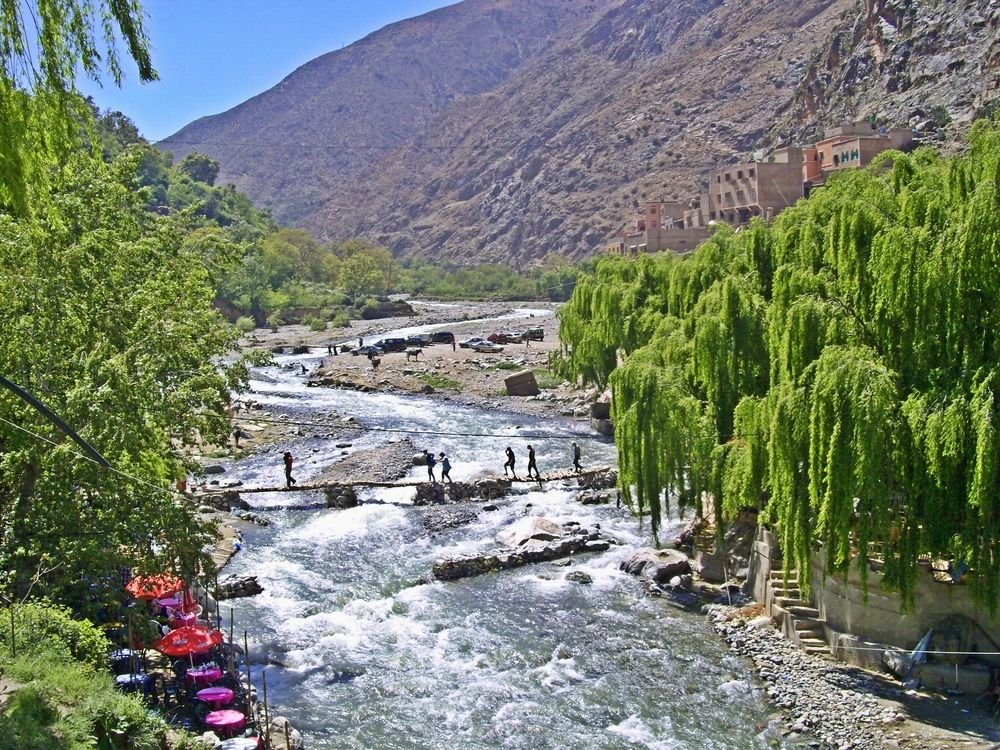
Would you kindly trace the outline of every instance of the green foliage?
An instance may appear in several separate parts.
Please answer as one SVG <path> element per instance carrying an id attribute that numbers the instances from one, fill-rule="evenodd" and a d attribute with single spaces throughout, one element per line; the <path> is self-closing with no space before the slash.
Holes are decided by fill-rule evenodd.
<path id="1" fill-rule="evenodd" d="M 89 108 L 74 92 L 74 81 L 79 71 L 97 81 L 105 70 L 118 83 L 122 73 L 118 48 L 120 40 L 137 66 L 139 81 L 150 81 L 156 78 L 149 55 L 141 8 L 136 0 L 62 0 L 58 2 L 32 2 L 28 0 L 0 0 L 0 207 L 7 206 L 21 215 L 28 213 L 34 199 L 42 198 L 47 190 L 50 166 L 63 160 L 81 143 L 79 123 L 88 121 Z"/>
<path id="2" fill-rule="evenodd" d="M 206 155 L 198 152 L 190 152 L 184 156 L 177 166 L 178 171 L 192 180 L 213 186 L 218 175 L 220 164 Z"/>
<path id="3" fill-rule="evenodd" d="M 326 322 L 321 316 L 308 316 L 302 322 L 309 327 L 311 331 L 321 332 L 326 330 Z"/>
<path id="4" fill-rule="evenodd" d="M 125 695 L 113 689 L 111 677 L 85 665 L 41 655 L 0 661 L 6 678 L 18 686 L 0 716 L 0 750 L 85 750 L 91 748 L 129 747 L 138 750 L 160 750 L 164 743 L 166 726 L 162 720 L 148 712 L 138 697 Z"/>
<path id="5" fill-rule="evenodd" d="M 375 259 L 366 254 L 358 253 L 345 260 L 340 267 L 339 278 L 339 287 L 351 298 L 383 296 L 388 288 L 384 272 Z"/>
<path id="6" fill-rule="evenodd" d="M 563 382 L 561 378 L 546 369 L 535 369 L 532 371 L 535 375 L 536 383 L 541 390 L 550 390 L 558 388 Z"/>
<path id="7" fill-rule="evenodd" d="M 436 389 L 451 389 L 455 390 L 460 389 L 461 384 L 457 381 L 435 372 L 428 372 L 424 373 L 416 373 L 416 377 Z"/>
<path id="8" fill-rule="evenodd" d="M 6 323 L 0 343 L 0 371 L 39 397 L 124 474 L 115 474 L 79 457 L 74 446 L 43 417 L 9 392 L 0 393 L 0 410 L 8 422 L 0 425 L 0 513 L 3 523 L 0 533 L 0 590 L 16 601 L 28 591 L 86 609 L 114 600 L 121 588 L 112 574 L 123 566 L 188 573 L 212 565 L 204 551 L 213 529 L 196 518 L 193 509 L 167 491 L 185 471 L 178 447 L 199 440 L 225 440 L 230 430 L 221 412 L 232 390 L 244 383 L 245 367 L 220 366 L 221 357 L 233 347 L 236 333 L 213 309 L 212 259 L 204 257 L 208 245 L 191 241 L 191 219 L 183 214 L 165 217 L 147 212 L 133 188 L 139 158 L 130 151 L 109 165 L 80 153 L 53 174 L 51 199 L 31 217 L 0 214 L 0 314 Z"/>
<path id="9" fill-rule="evenodd" d="M 9 652 L 12 645 L 18 654 L 42 654 L 76 661 L 89 665 L 96 670 L 107 665 L 107 655 L 110 645 L 103 633 L 88 620 L 75 619 L 67 607 L 41 602 L 29 602 L 0 610 L 0 646 Z"/>
<path id="10" fill-rule="evenodd" d="M 871 168 L 840 173 L 814 196 L 782 212 L 772 224 L 757 223 L 739 234 L 723 228 L 689 257 L 601 258 L 593 272 L 582 277 L 561 315 L 563 351 L 557 365 L 565 376 L 612 388 L 623 492 L 639 513 L 651 512 L 654 532 L 670 501 L 697 507 L 709 496 L 725 519 L 747 506 L 760 507 L 779 533 L 786 559 L 804 570 L 817 541 L 822 543 L 827 571 L 844 571 L 853 559 L 877 553 L 883 558 L 885 581 L 911 600 L 918 556 L 928 554 L 967 562 L 972 593 L 993 610 L 1000 594 L 1000 568 L 996 564 L 1000 527 L 995 495 L 1000 482 L 1000 393 L 1000 128 L 981 121 L 971 129 L 968 153 L 948 160 L 926 149 L 882 155 Z"/>
<path id="11" fill-rule="evenodd" d="M 249 333 L 255 329 L 255 324 L 253 319 L 247 316 L 240 316 L 235 323 L 236 328 L 240 333 L 245 334 Z"/>

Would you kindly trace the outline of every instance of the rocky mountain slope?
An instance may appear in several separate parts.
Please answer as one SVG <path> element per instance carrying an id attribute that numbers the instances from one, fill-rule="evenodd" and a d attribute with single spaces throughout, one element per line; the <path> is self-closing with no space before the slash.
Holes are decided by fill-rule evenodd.
<path id="1" fill-rule="evenodd" d="M 996 101 L 1000 89 L 999 0 L 467 0 L 386 28 L 353 45 L 311 61 L 270 90 L 225 113 L 197 121 L 161 143 L 178 157 L 190 150 L 201 150 L 222 162 L 220 181 L 230 182 L 273 211 L 279 220 L 309 229 L 322 239 L 364 235 L 401 253 L 470 262 L 496 259 L 527 266 L 552 252 L 578 258 L 588 254 L 628 220 L 641 200 L 694 196 L 707 172 L 753 150 L 810 137 L 823 127 L 875 115 L 884 123 L 919 126 L 948 138 Z"/>

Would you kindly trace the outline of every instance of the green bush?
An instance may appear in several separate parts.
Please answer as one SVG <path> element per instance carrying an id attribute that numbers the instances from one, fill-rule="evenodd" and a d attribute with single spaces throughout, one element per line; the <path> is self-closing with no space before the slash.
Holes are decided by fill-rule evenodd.
<path id="1" fill-rule="evenodd" d="M 326 330 L 326 322 L 322 317 L 313 315 L 314 316 L 308 316 L 303 319 L 303 323 L 309 327 L 311 331 L 321 332 Z"/>
<path id="2" fill-rule="evenodd" d="M 334 315 L 329 319 L 331 327 L 336 328 L 344 328 L 349 326 L 351 321 L 346 311 L 341 310 Z"/>
<path id="3" fill-rule="evenodd" d="M 0 641 L 6 653 L 10 654 L 12 618 L 15 651 L 19 655 L 49 655 L 66 660 L 75 660 L 99 669 L 105 667 L 110 644 L 102 632 L 91 621 L 74 619 L 68 608 L 43 602 L 36 602 L 17 605 L 0 612 Z"/>
<path id="4" fill-rule="evenodd" d="M 244 334 L 248 333 L 254 330 L 255 326 L 254 320 L 248 316 L 241 316 L 236 320 L 235 325 L 240 332 Z"/>
<path id="5" fill-rule="evenodd" d="M 0 750 L 81 750 L 85 748 L 128 748 L 136 750 L 158 750 L 163 747 L 166 726 L 160 718 L 149 714 L 139 698 L 117 692 L 112 684 L 110 675 L 99 673 L 87 664 L 63 661 L 59 656 L 47 654 L 22 657 L 2 664 L 5 676 L 17 687 L 0 719 Z"/>

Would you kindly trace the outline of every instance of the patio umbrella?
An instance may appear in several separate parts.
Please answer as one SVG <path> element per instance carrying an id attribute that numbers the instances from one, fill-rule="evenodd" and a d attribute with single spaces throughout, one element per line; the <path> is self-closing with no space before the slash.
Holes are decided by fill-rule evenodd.
<path id="1" fill-rule="evenodd" d="M 137 599 L 144 600 L 151 600 L 163 597 L 180 591 L 183 587 L 183 582 L 179 577 L 164 573 L 150 576 L 137 576 L 131 579 L 125 587 L 130 594 Z"/>
<path id="2" fill-rule="evenodd" d="M 197 625 L 182 627 L 172 631 L 161 638 L 153 644 L 153 648 L 168 656 L 175 657 L 184 657 L 208 652 L 214 647 L 222 643 L 223 637 L 221 631 L 211 630 L 203 626 Z"/>

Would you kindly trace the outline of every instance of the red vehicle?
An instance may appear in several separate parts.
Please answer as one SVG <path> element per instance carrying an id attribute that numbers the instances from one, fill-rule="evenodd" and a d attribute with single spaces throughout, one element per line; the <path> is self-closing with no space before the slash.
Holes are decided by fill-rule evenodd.
<path id="1" fill-rule="evenodd" d="M 522 335 L 518 332 L 505 331 L 507 332 L 495 332 L 488 337 L 488 341 L 498 344 L 503 344 L 518 343 L 522 341 Z"/>

